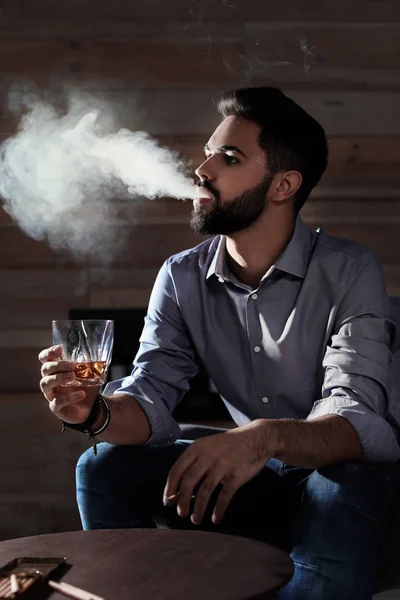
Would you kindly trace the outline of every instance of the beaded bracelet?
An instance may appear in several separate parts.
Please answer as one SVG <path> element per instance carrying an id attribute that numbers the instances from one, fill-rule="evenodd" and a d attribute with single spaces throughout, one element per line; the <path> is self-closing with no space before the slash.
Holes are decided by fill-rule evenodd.
<path id="1" fill-rule="evenodd" d="M 92 441 L 93 450 L 95 457 L 97 454 L 97 449 L 96 436 L 103 432 L 109 424 L 111 416 L 109 406 L 105 398 L 100 393 L 95 399 L 91 412 L 85 422 L 77 424 L 68 423 L 62 420 L 62 432 L 64 432 L 66 427 L 84 433 L 88 435 L 88 439 Z M 96 431 L 93 430 L 93 426 L 100 415 L 102 402 L 106 411 L 106 419 L 103 425 Z"/>

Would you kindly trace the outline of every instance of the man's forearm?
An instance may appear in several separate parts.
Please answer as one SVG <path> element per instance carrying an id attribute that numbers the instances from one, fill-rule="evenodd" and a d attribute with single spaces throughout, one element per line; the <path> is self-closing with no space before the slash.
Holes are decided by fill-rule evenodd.
<path id="1" fill-rule="evenodd" d="M 104 441 L 120 445 L 143 445 L 150 438 L 151 432 L 150 424 L 145 413 L 139 404 L 131 396 L 120 394 L 118 395 L 106 396 L 106 400 L 109 406 L 111 415 L 110 422 L 104 431 L 99 437 Z M 101 414 L 93 428 L 95 430 L 99 429 L 105 422 L 106 414 L 103 406 Z"/>
<path id="2" fill-rule="evenodd" d="M 274 457 L 289 465 L 313 469 L 335 463 L 362 460 L 363 452 L 357 433 L 350 423 L 343 417 L 336 415 L 328 415 L 311 421 L 281 420 L 259 420 L 260 433 L 265 441 L 266 449 L 271 448 Z"/>

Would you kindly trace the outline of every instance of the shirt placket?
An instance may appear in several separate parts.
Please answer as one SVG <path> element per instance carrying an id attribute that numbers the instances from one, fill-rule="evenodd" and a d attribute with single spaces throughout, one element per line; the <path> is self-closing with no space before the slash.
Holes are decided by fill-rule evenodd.
<path id="1" fill-rule="evenodd" d="M 248 339 L 250 356 L 255 384 L 256 396 L 255 400 L 256 404 L 255 409 L 255 413 L 260 413 L 268 417 L 272 416 L 273 409 L 270 400 L 265 384 L 266 355 L 262 337 L 262 333 L 259 316 L 259 311 L 260 295 L 265 293 L 265 285 L 252 292 L 247 296 L 246 309 L 247 335 Z"/>

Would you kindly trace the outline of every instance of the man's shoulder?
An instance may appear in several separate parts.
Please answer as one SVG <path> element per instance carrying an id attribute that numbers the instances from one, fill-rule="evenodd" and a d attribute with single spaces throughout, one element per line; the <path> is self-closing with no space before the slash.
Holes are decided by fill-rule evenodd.
<path id="1" fill-rule="evenodd" d="M 318 242 L 317 246 L 321 253 L 344 258 L 352 262 L 361 256 L 367 260 L 375 260 L 377 255 L 369 248 L 361 243 L 337 236 L 330 235 L 321 229 L 320 228 L 318 235 Z"/>
<path id="2" fill-rule="evenodd" d="M 195 269 L 207 269 L 213 258 L 217 249 L 220 237 L 216 235 L 216 237 L 209 238 L 194 247 L 184 250 L 169 257 L 166 261 L 167 267 L 171 269 L 179 268 L 188 269 L 192 268 Z"/>

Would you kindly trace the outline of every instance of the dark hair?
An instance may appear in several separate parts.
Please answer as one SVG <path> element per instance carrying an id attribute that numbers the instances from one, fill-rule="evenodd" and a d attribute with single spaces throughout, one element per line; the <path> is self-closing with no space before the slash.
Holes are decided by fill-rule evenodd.
<path id="1" fill-rule="evenodd" d="M 327 166 L 328 149 L 324 130 L 321 125 L 302 108 L 291 99 L 284 95 L 280 89 L 272 87 L 253 87 L 232 90 L 223 94 L 217 106 L 218 110 L 223 117 L 234 116 L 257 123 L 262 128 L 259 136 L 258 143 L 265 153 L 270 174 L 272 176 L 281 171 L 296 170 L 301 173 L 303 180 L 294 200 L 294 210 L 299 212 L 313 188 L 317 185 Z"/>

